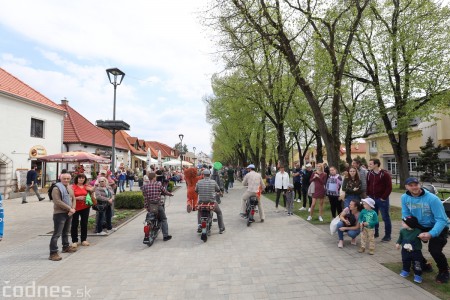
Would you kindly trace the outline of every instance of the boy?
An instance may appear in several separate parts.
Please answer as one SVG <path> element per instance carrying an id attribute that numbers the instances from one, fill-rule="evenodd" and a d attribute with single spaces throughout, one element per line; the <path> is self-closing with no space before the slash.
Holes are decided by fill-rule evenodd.
<path id="1" fill-rule="evenodd" d="M 423 255 L 421 251 L 422 247 L 422 242 L 417 236 L 423 232 L 417 228 L 412 228 L 417 222 L 417 218 L 410 216 L 403 219 L 402 226 L 403 227 L 400 231 L 400 234 L 396 244 L 396 250 L 402 249 L 401 253 L 402 257 L 403 267 L 400 276 L 404 277 L 408 277 L 410 269 L 412 263 L 414 274 L 414 282 L 418 283 L 422 283 L 422 272 L 421 263 L 423 259 Z"/>
<path id="2" fill-rule="evenodd" d="M 294 185 L 292 184 L 288 184 L 287 188 L 288 188 L 286 192 L 285 191 L 287 215 L 289 216 L 293 215 L 293 211 L 294 193 L 295 195 L 294 189 Z"/>
<path id="3" fill-rule="evenodd" d="M 361 253 L 365 252 L 366 244 L 366 238 L 369 242 L 369 254 L 372 255 L 374 254 L 375 245 L 374 240 L 374 229 L 378 222 L 378 217 L 377 213 L 373 210 L 375 206 L 375 201 L 370 198 L 366 198 L 362 200 L 364 208 L 361 212 L 359 216 L 358 220 L 360 224 L 360 230 L 362 234 L 361 239 L 361 246 L 358 252 Z"/>

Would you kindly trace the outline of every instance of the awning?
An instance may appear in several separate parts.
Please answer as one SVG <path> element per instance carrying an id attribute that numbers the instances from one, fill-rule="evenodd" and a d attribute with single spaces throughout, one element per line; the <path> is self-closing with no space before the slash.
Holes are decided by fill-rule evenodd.
<path id="1" fill-rule="evenodd" d="M 147 162 L 147 158 L 146 156 L 142 156 L 134 155 L 134 157 L 142 161 Z M 159 162 L 158 161 L 152 158 L 150 158 L 150 164 L 154 164 Z"/>

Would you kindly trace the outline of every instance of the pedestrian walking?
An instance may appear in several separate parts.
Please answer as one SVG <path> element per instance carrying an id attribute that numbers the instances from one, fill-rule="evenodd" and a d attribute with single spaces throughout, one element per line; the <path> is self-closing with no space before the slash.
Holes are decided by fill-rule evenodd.
<path id="1" fill-rule="evenodd" d="M 25 191 L 22 195 L 22 204 L 24 204 L 29 203 L 26 201 L 26 197 L 30 189 L 31 188 L 32 188 L 38 198 L 39 201 L 45 200 L 45 197 L 41 197 L 38 191 L 37 180 L 37 174 L 36 169 L 37 171 L 37 165 L 33 165 L 31 169 L 27 172 L 26 187 Z"/>

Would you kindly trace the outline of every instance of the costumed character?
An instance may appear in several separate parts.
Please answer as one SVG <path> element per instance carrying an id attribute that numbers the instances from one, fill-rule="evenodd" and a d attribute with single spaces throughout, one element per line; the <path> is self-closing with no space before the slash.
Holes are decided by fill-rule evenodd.
<path id="1" fill-rule="evenodd" d="M 195 191 L 195 189 L 197 182 L 203 177 L 197 175 L 197 169 L 195 168 L 189 168 L 184 170 L 184 175 L 187 188 L 187 212 L 189 213 L 196 208 L 198 201 L 198 195 Z"/>

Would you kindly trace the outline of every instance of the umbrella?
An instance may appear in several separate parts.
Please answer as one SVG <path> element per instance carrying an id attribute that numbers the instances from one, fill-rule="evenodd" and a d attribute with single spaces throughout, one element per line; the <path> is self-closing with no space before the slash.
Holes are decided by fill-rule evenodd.
<path id="1" fill-rule="evenodd" d="M 158 166 L 161 167 L 162 165 L 162 161 L 161 152 L 162 151 L 158 150 Z"/>
<path id="2" fill-rule="evenodd" d="M 129 149 L 128 154 L 128 161 L 127 165 L 128 169 L 131 169 L 131 152 Z"/>
<path id="3" fill-rule="evenodd" d="M 147 169 L 151 168 L 150 167 L 151 157 L 150 148 L 148 148 L 147 151 L 147 155 L 146 159 L 147 159 L 146 163 L 147 165 Z"/>
<path id="4" fill-rule="evenodd" d="M 71 152 L 67 152 L 39 157 L 38 160 L 45 162 L 58 162 L 69 163 L 90 162 L 94 162 L 104 164 L 108 164 L 112 161 L 109 159 L 89 153 L 80 151 L 73 151 Z"/>
<path id="5" fill-rule="evenodd" d="M 220 162 L 215 162 L 213 165 L 214 169 L 219 170 L 223 167 L 222 163 Z"/>
<path id="6" fill-rule="evenodd" d="M 180 160 L 168 160 L 170 161 L 163 162 L 162 165 L 165 166 L 179 166 L 180 164 Z M 183 166 L 192 166 L 192 163 L 186 162 L 188 161 L 184 161 L 182 162 Z"/>

